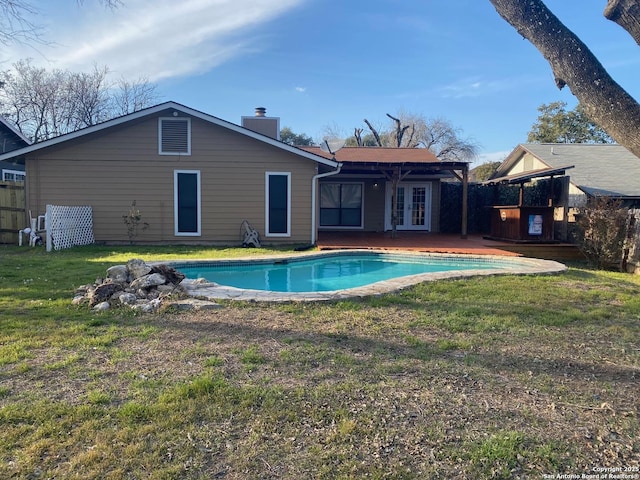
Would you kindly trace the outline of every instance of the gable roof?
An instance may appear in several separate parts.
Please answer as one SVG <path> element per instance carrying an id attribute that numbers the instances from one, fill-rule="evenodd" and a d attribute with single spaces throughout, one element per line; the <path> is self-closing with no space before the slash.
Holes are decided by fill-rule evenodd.
<path id="1" fill-rule="evenodd" d="M 618 197 L 640 197 L 640 158 L 634 155 L 621 145 L 613 144 L 519 144 L 510 154 L 499 167 L 492 177 L 493 180 L 506 175 L 521 158 L 526 153 L 533 155 L 551 169 L 560 169 L 570 165 L 575 166 L 569 173 L 571 183 L 589 195 L 596 195 Z"/>
<path id="2" fill-rule="evenodd" d="M 71 140 L 79 138 L 119 125 L 163 112 L 170 109 L 174 110 L 222 127 L 305 158 L 334 168 L 338 166 L 338 163 L 328 158 L 291 146 L 280 141 L 253 131 L 232 123 L 175 102 L 169 101 L 88 127 L 24 147 L 5 154 L 0 155 L 0 161 L 9 159 L 18 156 L 23 156 L 30 153 Z"/>
<path id="3" fill-rule="evenodd" d="M 380 147 L 343 147 L 335 153 L 335 159 L 342 163 L 367 163 L 390 164 L 404 164 L 408 163 L 421 164 L 440 163 L 440 161 L 432 152 L 425 148 L 402 148 Z M 330 153 L 324 152 L 319 146 L 305 146 L 300 148 L 304 150 L 330 159 L 334 158 Z"/>
<path id="4" fill-rule="evenodd" d="M 549 168 L 544 168 L 513 174 L 492 178 L 480 183 L 484 185 L 491 185 L 503 183 L 506 184 L 511 184 L 526 183 L 534 179 L 564 175 L 566 170 L 574 168 L 573 166 L 565 166 L 567 167 Z"/>

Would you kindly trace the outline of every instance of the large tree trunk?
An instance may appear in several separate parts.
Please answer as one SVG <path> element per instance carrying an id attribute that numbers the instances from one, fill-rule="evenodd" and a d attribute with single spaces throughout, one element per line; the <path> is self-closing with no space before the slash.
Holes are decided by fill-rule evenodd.
<path id="1" fill-rule="evenodd" d="M 604 12 L 604 16 L 608 19 L 615 22 L 627 31 L 640 46 L 640 4 L 638 4 L 637 0 L 609 0 Z"/>
<path id="2" fill-rule="evenodd" d="M 561 89 L 567 85 L 583 106 L 588 117 L 603 128 L 609 135 L 640 158 L 640 105 L 619 85 L 612 79 L 598 60 L 581 40 L 559 21 L 541 0 L 490 0 L 500 15 L 539 50 L 551 66 L 557 86 Z"/>

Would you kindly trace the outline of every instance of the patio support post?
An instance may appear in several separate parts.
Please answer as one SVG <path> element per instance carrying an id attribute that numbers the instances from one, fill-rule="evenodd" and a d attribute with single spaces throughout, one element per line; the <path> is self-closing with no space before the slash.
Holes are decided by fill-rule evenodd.
<path id="1" fill-rule="evenodd" d="M 391 237 L 393 238 L 397 238 L 397 200 L 398 186 L 400 179 L 400 166 L 393 171 L 392 182 L 392 187 L 391 210 L 391 224 L 392 228 Z"/>
<path id="2" fill-rule="evenodd" d="M 468 212 L 468 165 L 464 165 L 462 172 L 462 212 L 461 239 L 467 239 Z"/>
<path id="3" fill-rule="evenodd" d="M 524 182 L 522 182 L 521 184 L 520 182 L 519 195 L 519 201 L 518 206 L 521 207 L 524 205 Z"/>

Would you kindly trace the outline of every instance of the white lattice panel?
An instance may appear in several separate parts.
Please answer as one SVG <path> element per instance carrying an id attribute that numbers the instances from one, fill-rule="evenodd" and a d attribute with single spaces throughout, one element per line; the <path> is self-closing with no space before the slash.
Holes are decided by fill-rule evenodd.
<path id="1" fill-rule="evenodd" d="M 64 249 L 81 245 L 86 245 L 94 243 L 92 212 L 92 207 L 88 206 L 65 206 L 47 205 L 46 229 L 47 231 L 47 250 L 51 250 L 51 245 L 56 250 Z"/>

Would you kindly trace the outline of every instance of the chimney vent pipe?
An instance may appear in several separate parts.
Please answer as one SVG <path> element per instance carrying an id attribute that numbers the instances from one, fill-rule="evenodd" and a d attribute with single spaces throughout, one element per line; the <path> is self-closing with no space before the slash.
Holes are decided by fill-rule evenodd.
<path id="1" fill-rule="evenodd" d="M 266 108 L 264 107 L 256 107 L 255 110 L 255 116 L 258 117 L 265 117 L 266 115 Z"/>

